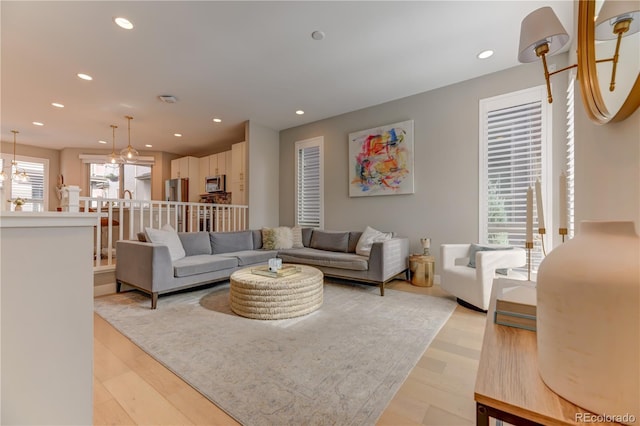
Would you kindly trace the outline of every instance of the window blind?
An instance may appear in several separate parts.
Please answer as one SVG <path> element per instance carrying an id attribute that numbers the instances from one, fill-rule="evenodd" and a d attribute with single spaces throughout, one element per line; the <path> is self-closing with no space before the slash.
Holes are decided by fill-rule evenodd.
<path id="1" fill-rule="evenodd" d="M 536 96 L 507 96 L 501 99 L 486 101 L 481 109 L 481 124 L 483 129 L 481 137 L 481 209 L 481 230 L 480 241 L 485 243 L 525 247 L 526 233 L 526 192 L 529 187 L 535 187 L 536 180 L 544 176 L 546 126 L 544 97 Z M 536 241 L 532 254 L 532 270 L 536 270 L 543 257 L 540 241 Z M 534 201 L 534 240 L 537 236 L 536 205 Z M 546 210 L 545 218 L 549 217 L 551 206 L 545 204 Z"/>
<path id="2" fill-rule="evenodd" d="M 569 77 L 569 82 L 567 90 L 567 141 L 566 164 L 567 188 L 567 208 L 568 212 L 567 227 L 567 238 L 573 238 L 575 231 L 575 148 L 574 143 L 575 130 L 574 126 L 575 114 L 575 73 L 571 73 Z"/>
<path id="3" fill-rule="evenodd" d="M 29 178 L 28 182 L 22 183 L 11 181 L 11 198 L 14 199 L 19 197 L 28 201 L 22 207 L 24 211 L 44 211 L 45 187 L 45 168 L 43 163 L 24 161 L 17 161 L 18 168 L 26 172 Z"/>
<path id="4" fill-rule="evenodd" d="M 296 142 L 296 150 L 297 154 L 296 163 L 296 225 L 303 227 L 312 227 L 319 228 L 323 226 L 323 200 L 322 177 L 322 147 L 320 141 L 316 140 Z"/>

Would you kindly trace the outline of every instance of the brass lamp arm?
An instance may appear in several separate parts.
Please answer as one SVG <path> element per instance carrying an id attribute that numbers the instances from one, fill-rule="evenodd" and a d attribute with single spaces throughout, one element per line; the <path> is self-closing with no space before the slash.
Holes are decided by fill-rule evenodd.
<path id="1" fill-rule="evenodd" d="M 550 84 L 550 76 L 573 68 L 577 67 L 577 63 L 572 65 L 550 73 L 548 70 L 546 59 L 546 55 L 549 51 L 549 47 L 547 43 L 546 43 L 539 46 L 535 48 L 536 53 L 541 59 L 543 64 L 547 90 L 548 102 L 552 103 L 553 101 Z"/>

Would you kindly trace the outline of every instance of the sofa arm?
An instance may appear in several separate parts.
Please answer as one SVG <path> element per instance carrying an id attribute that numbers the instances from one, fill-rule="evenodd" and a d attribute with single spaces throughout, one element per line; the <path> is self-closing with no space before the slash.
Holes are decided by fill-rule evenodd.
<path id="1" fill-rule="evenodd" d="M 396 237 L 386 241 L 373 243 L 370 254 L 369 261 L 369 277 L 372 281 L 379 282 L 384 282 L 407 270 L 408 266 L 409 244 L 408 238 L 404 237 Z"/>
<path id="2" fill-rule="evenodd" d="M 130 240 L 119 240 L 116 244 L 117 255 L 116 270 L 116 280 L 124 283 L 129 284 L 151 293 L 160 291 L 167 288 L 173 277 L 173 269 L 171 257 L 167 246 L 161 244 L 141 242 Z"/>

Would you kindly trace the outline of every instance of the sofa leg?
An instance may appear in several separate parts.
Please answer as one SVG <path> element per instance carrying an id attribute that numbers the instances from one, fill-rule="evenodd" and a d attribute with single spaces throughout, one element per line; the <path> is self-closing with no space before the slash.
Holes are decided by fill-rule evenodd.
<path id="1" fill-rule="evenodd" d="M 116 293 L 120 293 L 121 291 L 121 286 L 122 286 L 121 282 L 116 280 Z"/>
<path id="2" fill-rule="evenodd" d="M 157 308 L 158 294 L 157 292 L 153 292 L 151 295 L 151 309 L 155 309 Z"/>
<path id="3" fill-rule="evenodd" d="M 381 296 L 384 296 L 384 282 L 379 283 L 380 291 Z"/>

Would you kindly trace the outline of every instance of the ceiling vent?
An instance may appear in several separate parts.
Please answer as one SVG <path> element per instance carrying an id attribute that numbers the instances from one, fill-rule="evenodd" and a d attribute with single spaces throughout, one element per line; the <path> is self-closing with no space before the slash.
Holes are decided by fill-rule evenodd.
<path id="1" fill-rule="evenodd" d="M 175 96 L 167 95 L 163 95 L 159 96 L 159 98 L 162 102 L 167 103 L 175 103 L 177 102 L 177 98 Z"/>

